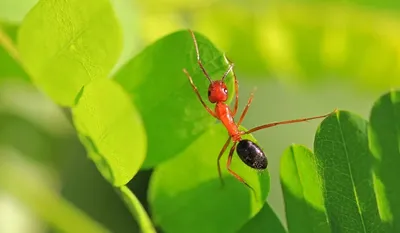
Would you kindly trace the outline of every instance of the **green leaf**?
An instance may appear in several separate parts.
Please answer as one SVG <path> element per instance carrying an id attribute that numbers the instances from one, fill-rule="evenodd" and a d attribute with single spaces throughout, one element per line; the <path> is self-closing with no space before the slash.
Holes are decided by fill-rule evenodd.
<path id="1" fill-rule="evenodd" d="M 285 151 L 281 160 L 280 176 L 285 205 L 285 211 L 288 224 L 289 233 L 310 233 L 314 232 L 316 233 L 331 232 L 329 226 L 328 220 L 325 211 L 323 192 L 321 180 L 320 176 L 317 172 L 317 162 L 315 157 L 309 149 L 303 146 L 297 145 L 293 145 Z"/>
<path id="2" fill-rule="evenodd" d="M 62 105 L 72 106 L 77 95 L 83 86 L 91 80 L 106 77 L 118 59 L 122 44 L 122 34 L 110 2 L 106 0 L 92 0 L 84 1 L 72 0 L 68 1 L 48 0 L 41 0 L 27 15 L 22 23 L 18 37 L 18 48 L 23 63 L 34 82 L 50 96 L 53 100 Z"/>
<path id="3" fill-rule="evenodd" d="M 81 96 L 75 108 L 73 108 L 73 118 L 75 126 L 83 143 L 88 151 L 89 155 L 105 178 L 111 183 L 116 186 L 120 186 L 126 184 L 137 172 L 141 166 L 145 158 L 146 152 L 146 137 L 142 122 L 136 110 L 129 99 L 129 97 L 120 86 L 111 80 L 107 79 L 100 79 L 92 82 L 83 88 Z"/>
<path id="4" fill-rule="evenodd" d="M 286 231 L 283 226 L 282 224 L 268 203 L 266 203 L 260 211 L 259 213 L 243 226 L 239 232 L 240 233 L 264 233 L 268 232 L 279 233 L 286 233 Z"/>
<path id="5" fill-rule="evenodd" d="M 141 230 L 142 233 L 156 233 L 151 221 L 144 208 L 141 204 L 140 202 L 135 195 L 131 192 L 129 188 L 125 186 L 123 186 L 119 188 L 120 192 L 124 201 L 140 226 Z"/>
<path id="6" fill-rule="evenodd" d="M 256 190 L 257 199 L 251 190 L 228 173 L 226 167 L 227 151 L 221 159 L 221 167 L 225 184 L 222 188 L 217 171 L 217 157 L 227 138 L 226 128 L 219 124 L 209 129 L 180 154 L 155 168 L 151 178 L 148 197 L 154 222 L 160 225 L 165 232 L 186 233 L 190 228 L 190 232 L 213 233 L 236 232 L 263 207 L 269 188 L 269 175 L 266 170 L 262 176 L 244 164 L 234 152 L 231 169 L 242 177 Z M 254 140 L 251 136 L 245 137 Z"/>
<path id="7" fill-rule="evenodd" d="M 341 111 L 336 114 L 328 117 L 323 121 L 315 136 L 314 150 L 317 159 L 316 163 L 319 175 L 323 181 L 323 191 L 325 202 L 325 206 L 332 232 L 349 232 L 349 228 L 353 232 L 384 232 L 384 226 L 381 222 L 376 201 L 371 170 L 372 168 L 372 156 L 369 151 L 367 135 L 367 122 L 358 116 L 345 111 Z"/>
<path id="8" fill-rule="evenodd" d="M 369 138 L 370 148 L 374 158 L 373 162 L 374 166 L 374 179 L 378 201 L 378 204 L 382 220 L 391 225 L 393 232 L 400 232 L 400 188 L 398 180 L 400 173 L 399 169 L 400 165 L 400 91 L 391 91 L 379 99 L 373 106 L 370 117 L 369 134 Z"/>
<path id="9" fill-rule="evenodd" d="M 183 150 L 205 132 L 209 127 L 215 123 L 215 119 L 204 109 L 194 92 L 187 78 L 182 70 L 186 68 L 191 75 L 202 97 L 212 109 L 216 108 L 208 102 L 207 93 L 209 83 L 197 64 L 193 41 L 188 31 L 179 31 L 163 38 L 154 43 L 129 62 L 117 73 L 115 78 L 127 91 L 143 117 L 149 143 L 149 149 L 144 168 L 150 168 L 170 158 Z M 207 71 L 215 79 L 220 79 L 228 67 L 221 52 L 216 49 L 212 43 L 200 34 L 196 34 L 200 49 L 200 55 Z M 233 92 L 233 84 L 232 79 L 227 77 L 228 87 L 231 97 Z"/>

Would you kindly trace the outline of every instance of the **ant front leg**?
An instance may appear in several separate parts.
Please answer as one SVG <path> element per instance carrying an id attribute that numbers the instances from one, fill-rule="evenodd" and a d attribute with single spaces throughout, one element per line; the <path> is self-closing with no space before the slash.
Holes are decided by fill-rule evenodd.
<path id="1" fill-rule="evenodd" d="M 275 122 L 263 125 L 253 128 L 243 133 L 244 134 L 249 134 L 262 129 L 273 127 L 279 125 L 296 123 L 300 122 L 304 122 L 315 119 L 324 118 L 332 114 L 337 112 L 337 109 L 336 109 L 332 112 L 324 115 L 312 117 L 306 118 L 297 119 L 284 121 L 279 122 Z"/>
<path id="2" fill-rule="evenodd" d="M 199 93 L 197 88 L 193 82 L 192 78 L 189 73 L 188 73 L 186 69 L 183 69 L 184 74 L 185 73 L 189 80 L 192 87 L 198 98 L 204 107 L 213 117 L 217 118 L 216 114 L 206 105 L 201 96 L 200 93 Z"/>
<path id="3" fill-rule="evenodd" d="M 228 157 L 227 164 L 227 168 L 230 174 L 234 176 L 234 177 L 245 185 L 249 188 L 251 189 L 257 199 L 257 196 L 255 190 L 240 176 L 236 173 L 230 168 L 232 159 L 233 153 L 236 147 L 237 142 L 235 142 L 231 148 Z"/>

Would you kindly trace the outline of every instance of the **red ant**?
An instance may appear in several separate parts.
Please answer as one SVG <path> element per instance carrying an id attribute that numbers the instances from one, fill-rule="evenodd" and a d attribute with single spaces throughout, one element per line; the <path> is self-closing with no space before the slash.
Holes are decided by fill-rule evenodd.
<path id="1" fill-rule="evenodd" d="M 239 98 L 238 91 L 238 82 L 234 70 L 233 71 L 234 64 L 225 55 L 225 58 L 229 65 L 228 69 L 223 75 L 221 79 L 213 81 L 205 69 L 200 59 L 200 55 L 197 40 L 192 30 L 188 30 L 191 34 L 194 43 L 197 56 L 197 62 L 202 71 L 210 83 L 208 90 L 208 98 L 211 103 L 215 103 L 215 110 L 213 111 L 206 105 L 199 93 L 190 75 L 186 69 L 182 69 L 188 78 L 198 98 L 206 110 L 214 117 L 221 121 L 228 131 L 229 136 L 218 156 L 217 161 L 218 172 L 222 185 L 223 181 L 221 174 L 220 159 L 229 145 L 231 140 L 234 142 L 229 152 L 227 163 L 227 170 L 238 180 L 247 186 L 255 193 L 254 189 L 241 177 L 230 168 L 233 154 L 235 148 L 241 160 L 250 167 L 259 170 L 263 170 L 267 168 L 267 158 L 261 148 L 255 143 L 247 139 L 242 139 L 242 135 L 249 134 L 259 130 L 279 125 L 301 122 L 320 118 L 324 118 L 337 111 L 335 110 L 331 113 L 319 116 L 271 123 L 258 126 L 246 131 L 240 131 L 238 128 L 241 124 L 248 110 L 253 99 L 254 93 L 252 92 L 244 109 L 237 123 L 234 121 L 238 108 L 238 102 Z M 235 102 L 233 112 L 225 102 L 228 100 L 228 91 L 224 80 L 227 76 L 229 72 L 232 72 L 235 86 Z"/>

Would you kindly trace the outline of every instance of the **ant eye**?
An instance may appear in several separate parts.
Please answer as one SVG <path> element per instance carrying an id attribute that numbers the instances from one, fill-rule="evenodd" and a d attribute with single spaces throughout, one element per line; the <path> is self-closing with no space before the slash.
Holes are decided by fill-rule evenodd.
<path id="1" fill-rule="evenodd" d="M 208 96 L 212 95 L 211 94 L 211 91 L 208 91 Z"/>
<path id="2" fill-rule="evenodd" d="M 225 87 L 224 89 L 224 93 L 227 94 L 228 92 L 228 91 Z"/>

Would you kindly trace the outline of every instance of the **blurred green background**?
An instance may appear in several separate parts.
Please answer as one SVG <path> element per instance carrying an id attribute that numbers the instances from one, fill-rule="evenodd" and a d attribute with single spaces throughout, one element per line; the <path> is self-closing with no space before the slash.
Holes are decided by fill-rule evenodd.
<path id="1" fill-rule="evenodd" d="M 351 1 L 327 1 L 307 0 L 267 1 L 255 0 L 247 1 L 199 0 L 190 1 L 176 0 L 140 1 L 126 0 L 112 1 L 123 29 L 124 37 L 124 49 L 115 70 L 144 48 L 162 36 L 184 28 L 191 28 L 207 36 L 234 61 L 240 85 L 240 110 L 244 106 L 252 89 L 257 87 L 254 100 L 243 125 L 248 128 L 269 122 L 325 114 L 337 108 L 351 111 L 367 118 L 373 101 L 386 91 L 400 85 L 400 1 L 355 0 Z M 3 171 L 0 180 L 0 232 L 54 232 L 42 219 L 56 221 L 67 218 L 71 203 L 114 232 L 139 232 L 138 227 L 117 195 L 87 158 L 85 151 L 80 143 L 70 122 L 68 112 L 59 107 L 32 85 L 24 71 L 13 58 L 10 48 L 15 41 L 17 30 L 25 15 L 37 1 L 33 0 L 0 0 L 0 167 Z M 271 174 L 271 188 L 268 201 L 283 221 L 283 203 L 279 179 L 280 154 L 292 143 L 303 144 L 311 148 L 318 121 L 282 126 L 258 132 L 254 134 L 269 158 L 269 170 Z M 146 193 L 150 171 L 141 171 L 128 185 L 147 208 Z M 51 208 L 51 202 L 65 209 L 59 215 L 51 216 L 45 211 L 34 214 L 30 210 L 38 205 L 44 209 Z M 37 194 L 37 187 L 45 187 L 47 200 L 32 201 Z M 21 183 L 20 188 L 12 187 L 13 193 L 25 193 L 18 196 L 1 191 L 2 187 L 10 187 L 10 183 Z"/>

